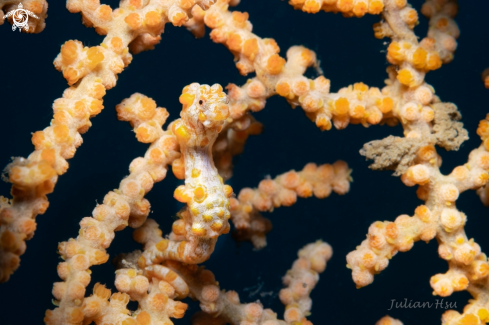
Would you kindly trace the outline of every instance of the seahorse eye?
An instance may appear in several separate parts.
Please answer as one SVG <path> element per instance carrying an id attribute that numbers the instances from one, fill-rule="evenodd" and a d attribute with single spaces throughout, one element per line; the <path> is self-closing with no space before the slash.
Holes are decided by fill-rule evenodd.
<path id="1" fill-rule="evenodd" d="M 203 105 L 204 101 L 203 100 L 199 100 L 199 105 Z"/>

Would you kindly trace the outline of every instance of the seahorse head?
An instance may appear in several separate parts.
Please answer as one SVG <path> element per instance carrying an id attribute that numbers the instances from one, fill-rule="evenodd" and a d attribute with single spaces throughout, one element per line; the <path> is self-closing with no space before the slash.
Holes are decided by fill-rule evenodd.
<path id="1" fill-rule="evenodd" d="M 227 103 L 227 97 L 219 83 L 212 86 L 206 85 L 201 85 L 197 83 L 192 83 L 184 88 L 180 100 L 183 106 L 181 116 L 184 121 L 196 129 L 203 127 L 207 129 L 214 128 L 219 132 L 226 119 L 229 117 L 229 109 Z"/>

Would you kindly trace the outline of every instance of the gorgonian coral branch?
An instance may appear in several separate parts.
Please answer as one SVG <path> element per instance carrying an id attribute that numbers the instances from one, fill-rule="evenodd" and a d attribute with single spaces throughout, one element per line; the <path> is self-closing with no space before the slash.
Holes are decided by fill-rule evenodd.
<path id="1" fill-rule="evenodd" d="M 274 180 L 269 178 L 261 181 L 256 189 L 248 188 L 243 188 L 236 198 L 230 198 L 231 220 L 237 230 L 232 235 L 238 240 L 250 240 L 255 248 L 259 249 L 266 246 L 266 235 L 271 229 L 271 222 L 260 214 L 260 211 L 271 211 L 275 208 L 294 205 L 298 197 L 305 198 L 313 196 L 320 199 L 328 197 L 332 191 L 340 195 L 346 194 L 349 190 L 351 179 L 351 170 L 345 162 L 338 161 L 331 165 L 325 164 L 318 166 L 313 163 L 307 164 L 302 171 L 297 172 L 293 170 L 277 176 Z"/>
<path id="2" fill-rule="evenodd" d="M 132 60 L 129 49 L 134 53 L 154 48 L 167 21 L 186 27 L 197 36 L 203 35 L 204 23 L 212 29 L 211 37 L 215 42 L 222 43 L 235 55 L 239 71 L 244 75 L 255 71 L 256 76 L 241 87 L 229 85 L 230 109 L 221 87 L 193 84 L 185 88 L 179 101 L 184 105 L 180 119 L 171 124 L 168 131 L 161 130 L 168 114 L 147 97 L 137 93 L 117 106 L 118 117 L 131 123 L 138 140 L 151 145 L 144 157 L 133 160 L 130 175 L 122 181 L 119 189 L 109 193 L 89 218 L 82 219 L 79 237 L 60 244 L 59 251 L 64 260 L 57 269 L 63 281 L 55 284 L 52 290 L 59 308 L 47 312 L 45 322 L 52 324 L 169 324 L 172 318 L 182 318 L 187 306 L 179 300 L 189 296 L 198 300 L 208 316 L 196 315 L 194 322 L 274 325 L 288 323 L 311 324 L 307 319 L 311 306 L 309 295 L 331 254 L 331 247 L 320 242 L 306 246 L 284 279 L 287 286 L 279 295 L 286 306 L 285 321 L 278 320 L 276 314 L 257 303 L 241 304 L 236 292 L 222 292 L 212 273 L 194 265 L 209 259 L 219 235 L 229 232 L 229 217 L 256 246 L 263 246 L 270 224 L 257 212 L 293 204 L 297 197 L 327 197 L 332 189 L 341 194 L 347 192 L 350 171 L 344 162 L 320 166 L 309 164 L 300 172 L 290 172 L 261 182 L 256 190 L 245 189 L 233 200 L 233 189 L 223 181 L 231 176 L 232 157 L 240 153 L 248 136 L 259 133 L 261 126 L 247 113 L 263 109 L 267 98 L 278 93 L 294 107 L 301 106 L 312 121 L 322 130 L 345 128 L 349 124 L 402 124 L 405 137 L 391 137 L 366 144 L 361 153 L 374 160 L 373 169 L 393 169 L 407 186 L 419 185 L 417 196 L 426 203 L 417 207 L 413 216 L 401 215 L 393 222 L 376 222 L 370 227 L 367 239 L 346 258 L 357 286 L 367 286 L 397 252 L 409 250 L 417 240 L 439 240 L 439 255 L 449 263 L 449 270 L 430 279 L 435 294 L 446 297 L 455 291 L 467 290 L 475 297 L 462 313 L 447 311 L 442 318 L 445 324 L 479 324 L 489 321 L 489 263 L 478 245 L 466 236 L 463 227 L 468 218 L 454 206 L 459 194 L 468 189 L 479 189 L 482 199 L 487 201 L 487 189 L 480 188 L 489 180 L 489 119 L 482 121 L 477 132 L 484 143 L 471 153 L 467 163 L 454 169 L 448 176 L 439 172 L 441 162 L 434 145 L 456 151 L 467 137 L 456 105 L 441 102 L 434 94 L 434 89 L 424 81 L 425 74 L 452 60 L 459 31 L 453 19 L 457 11 L 456 1 L 428 0 L 421 11 L 431 19 L 427 38 L 418 40 L 412 29 L 418 22 L 418 13 L 403 0 L 290 0 L 291 5 L 306 12 L 333 11 L 348 17 L 382 13 L 383 21 L 374 27 L 375 36 L 392 38 L 387 50 L 388 80 L 382 89 L 358 83 L 330 93 L 330 81 L 322 76 L 312 80 L 303 76 L 308 67 L 319 68 L 314 52 L 300 46 L 290 48 L 284 59 L 274 39 L 263 39 L 252 33 L 247 13 L 227 10 L 240 1 L 220 0 L 207 12 L 213 0 L 124 0 L 116 11 L 94 0 L 69 0 L 67 5 L 71 12 L 81 12 L 84 24 L 107 36 L 100 46 L 84 47 L 78 40 L 64 43 L 55 64 L 71 86 L 54 105 L 55 115 L 51 126 L 33 135 L 36 151 L 26 160 L 17 158 L 8 168 L 14 200 L 0 199 L 0 254 L 0 278 L 5 281 L 18 264 L 18 257 L 25 249 L 24 239 L 30 239 L 35 228 L 33 218 L 47 208 L 46 194 L 51 193 L 58 176 L 66 171 L 67 161 L 82 142 L 80 135 L 90 127 L 89 117 L 100 112 L 105 91 L 116 85 L 117 76 Z M 90 278 L 90 266 L 107 262 L 107 251 L 115 232 L 127 226 L 138 227 L 133 238 L 144 245 L 144 252 L 125 255 L 117 267 L 115 286 L 121 292 L 113 294 L 101 284 L 95 284 L 93 296 L 83 298 Z M 187 206 L 179 212 L 170 234 L 165 237 L 154 220 L 146 220 L 150 203 L 143 198 L 155 182 L 164 178 L 169 164 L 177 177 L 186 182 L 175 190 L 174 197 Z M 126 307 L 129 300 L 138 301 L 138 309 L 132 314 Z M 385 316 L 378 324 L 401 324 L 396 320 Z"/>
<path id="3" fill-rule="evenodd" d="M 449 272 L 432 277 L 430 282 L 435 294 L 445 297 L 451 295 L 455 291 L 468 290 L 475 298 L 465 307 L 463 316 L 454 311 L 446 312 L 443 317 L 444 324 L 463 324 L 463 322 L 489 320 L 489 303 L 486 295 L 489 272 L 489 265 L 486 255 L 482 253 L 479 245 L 467 237 L 463 229 L 468 217 L 456 208 L 455 203 L 461 193 L 470 189 L 479 189 L 489 181 L 489 155 L 487 143 L 488 131 L 488 123 L 485 119 L 480 125 L 477 133 L 481 135 L 483 143 L 479 148 L 472 151 L 466 164 L 457 167 L 448 175 L 442 175 L 439 170 L 441 162 L 433 146 L 427 146 L 418 150 L 414 165 L 408 168 L 401 178 L 407 186 L 418 185 L 417 196 L 426 203 L 417 207 L 413 216 L 401 215 L 393 222 L 376 222 L 370 226 L 368 236 L 357 249 L 347 255 L 348 267 L 352 269 L 353 280 L 359 288 L 373 282 L 373 276 L 386 268 L 391 258 L 398 252 L 405 252 L 411 249 L 416 240 L 428 241 L 436 237 L 439 244 L 439 256 L 449 262 Z"/>
<path id="4" fill-rule="evenodd" d="M 346 17 L 353 17 L 351 16 L 361 17 L 368 13 L 369 14 L 377 14 L 381 13 L 384 7 L 384 0 L 289 0 L 289 4 L 295 8 L 293 9 L 301 10 L 308 13 L 316 13 L 322 10 L 326 12 L 341 13 Z"/>
<path id="5" fill-rule="evenodd" d="M 117 107 L 119 119 L 129 121 L 133 126 L 138 137 L 151 144 L 143 157 L 134 159 L 130 166 L 130 175 L 121 181 L 119 189 L 109 193 L 105 196 L 103 204 L 97 206 L 93 211 L 93 217 L 84 217 L 80 223 L 80 232 L 78 237 L 59 244 L 58 250 L 63 260 L 58 266 L 58 274 L 63 281 L 55 283 L 53 287 L 53 293 L 58 307 L 53 310 L 47 310 L 45 320 L 45 324 L 78 324 L 93 321 L 100 317 L 103 304 L 94 302 L 90 304 L 84 303 L 85 289 L 88 285 L 91 277 L 89 268 L 93 265 L 104 264 L 109 257 L 106 251 L 114 238 L 115 232 L 124 229 L 128 224 L 132 227 L 138 227 L 143 224 L 150 211 L 150 204 L 143 196 L 152 189 L 154 183 L 162 180 L 166 177 L 167 166 L 179 156 L 177 139 L 170 132 L 160 129 L 169 115 L 165 108 L 156 108 L 155 102 L 142 94 L 136 94 L 125 100 Z M 152 137 L 141 136 L 142 131 L 145 124 L 154 126 L 154 133 Z M 96 295 L 106 297 L 105 290 L 101 287 L 95 287 L 94 291 Z M 121 296 L 115 296 L 114 301 L 126 299 Z"/>
<path id="6" fill-rule="evenodd" d="M 58 176 L 65 173 L 68 167 L 66 160 L 73 157 L 77 148 L 82 144 L 81 134 L 85 133 L 91 125 L 89 118 L 95 116 L 103 109 L 102 100 L 106 90 L 116 86 L 117 75 L 133 60 L 128 47 L 135 53 L 151 49 L 158 43 L 165 24 L 171 22 L 178 27 L 189 20 L 192 7 L 196 5 L 207 10 L 214 0 L 185 1 L 175 0 L 153 1 L 122 1 L 119 8 L 113 11 L 108 5 L 100 5 L 99 0 L 69 0 L 66 5 L 71 12 L 81 12 L 84 24 L 95 27 L 98 33 L 106 36 L 100 46 L 84 47 L 81 42 L 70 40 L 62 45 L 60 53 L 54 62 L 56 69 L 62 72 L 70 87 L 64 93 L 62 98 L 55 100 L 53 105 L 54 119 L 51 126 L 33 134 L 32 141 L 36 149 L 27 159 L 18 158 L 6 168 L 12 187 L 13 198 L 10 202 L 2 197 L 0 208 L 0 282 L 8 281 L 9 276 L 19 267 L 20 257 L 26 250 L 25 240 L 32 238 L 36 225 L 34 220 L 37 215 L 44 213 L 49 204 L 46 195 L 52 192 Z"/>
<path id="7" fill-rule="evenodd" d="M 394 39 L 388 50 L 388 61 L 400 68 L 393 66 L 388 69 L 389 76 L 386 87 L 382 89 L 359 83 L 341 89 L 336 93 L 330 93 L 330 81 L 322 76 L 312 80 L 303 76 L 309 66 L 317 66 L 316 56 L 314 52 L 300 46 L 291 47 L 286 54 L 287 60 L 279 56 L 279 47 L 273 39 L 263 39 L 252 33 L 252 28 L 248 14 L 236 11 L 228 12 L 228 0 L 219 0 L 212 8 L 205 13 L 204 22 L 212 29 L 211 38 L 215 42 L 224 44 L 235 56 L 237 69 L 244 75 L 255 71 L 257 75 L 241 87 L 232 84 L 228 85 L 230 101 L 230 112 L 233 119 L 239 118 L 248 111 L 258 111 L 264 108 L 266 99 L 277 94 L 285 98 L 292 107 L 301 106 L 308 117 L 322 130 L 329 130 L 333 125 L 340 130 L 350 124 L 375 125 L 381 123 L 395 125 L 400 121 L 405 127 L 405 137 L 420 138 L 428 129 L 423 130 L 419 125 L 428 124 L 433 121 L 435 114 L 431 105 L 434 101 L 434 89 L 424 82 L 425 73 L 439 68 L 443 60 L 448 62 L 451 57 L 447 53 L 453 52 L 458 30 L 457 26 L 444 16 L 436 15 L 436 10 L 426 10 L 438 22 L 428 36 L 418 44 L 417 38 L 411 30 L 418 21 L 417 12 L 404 1 L 386 1 L 382 12 L 387 21 L 375 26 L 375 35 L 379 38 L 388 36 Z M 445 54 L 440 58 L 440 46 L 445 46 Z M 442 39 L 446 40 L 439 46 L 435 39 Z"/>

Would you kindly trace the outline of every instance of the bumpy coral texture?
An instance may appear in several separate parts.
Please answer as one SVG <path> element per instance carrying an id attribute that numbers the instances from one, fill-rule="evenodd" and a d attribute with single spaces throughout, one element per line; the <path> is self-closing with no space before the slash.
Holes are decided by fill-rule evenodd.
<path id="1" fill-rule="evenodd" d="M 53 191 L 58 178 L 68 170 L 67 159 L 72 158 L 83 141 L 81 135 L 91 127 L 90 118 L 101 112 L 106 91 L 116 86 L 118 76 L 131 62 L 134 54 L 155 48 L 166 22 L 185 27 L 196 36 L 202 36 L 207 25 L 212 41 L 225 45 L 235 57 L 236 67 L 242 75 L 256 73 L 242 87 L 230 83 L 225 94 L 222 86 L 193 83 L 184 88 L 179 99 L 182 106 L 180 118 L 163 127 L 170 114 L 148 97 L 137 92 L 116 106 L 118 119 L 131 123 L 137 140 L 148 145 L 145 154 L 131 161 L 128 176 L 95 207 L 91 216 L 81 219 L 78 237 L 59 243 L 58 252 L 62 260 L 57 269 L 61 281 L 54 284 L 52 292 L 55 309 L 46 311 L 45 324 L 90 324 L 153 325 L 172 324 L 172 319 L 184 317 L 188 305 L 180 300 L 189 297 L 198 301 L 202 310 L 193 316 L 192 324 L 307 325 L 312 305 L 311 294 L 332 255 L 332 247 L 321 240 L 299 249 L 298 258 L 283 278 L 284 287 L 278 296 L 286 308 L 282 319 L 259 302 L 241 303 L 237 292 L 222 290 L 213 273 L 198 265 L 209 259 L 220 236 L 229 233 L 233 223 L 235 239 L 251 241 L 257 250 L 266 246 L 266 235 L 272 228 L 271 221 L 259 213 L 293 205 L 299 197 L 327 198 L 332 192 L 342 195 L 350 191 L 351 171 L 344 161 L 320 165 L 309 163 L 300 171 L 293 170 L 262 180 L 256 188 L 244 188 L 236 194 L 226 182 L 232 175 L 232 158 L 242 152 L 249 136 L 261 134 L 262 126 L 250 113 L 265 109 L 266 100 L 273 95 L 282 96 L 293 108 L 300 106 L 306 115 L 320 130 L 345 129 L 349 124 L 402 126 L 403 134 L 367 143 L 360 153 L 373 161 L 371 169 L 392 170 L 406 186 L 418 186 L 416 194 L 424 203 L 415 208 L 412 216 L 404 214 L 391 221 L 377 221 L 370 226 L 366 239 L 345 257 L 357 288 L 369 285 L 397 253 L 409 251 L 416 241 L 437 239 L 439 256 L 448 262 L 448 272 L 432 276 L 430 283 L 435 295 L 446 297 L 457 291 L 467 290 L 473 297 L 461 313 L 450 309 L 443 314 L 442 323 L 448 325 L 484 324 L 489 322 L 489 262 L 478 244 L 467 236 L 464 229 L 467 216 L 455 206 L 459 195 L 467 190 L 477 190 L 484 204 L 489 205 L 489 115 L 480 122 L 477 132 L 483 143 L 470 153 L 467 162 L 444 176 L 440 171 L 441 160 L 435 146 L 456 151 L 468 137 L 455 104 L 442 102 L 425 79 L 426 74 L 453 60 L 460 31 L 454 19 L 458 9 L 455 0 L 427 0 L 420 11 L 431 20 L 427 36 L 419 39 L 412 30 L 418 22 L 418 12 L 404 0 L 289 0 L 290 6 L 308 13 L 327 12 L 341 13 L 346 17 L 361 17 L 366 14 L 381 15 L 381 22 L 374 25 L 375 37 L 392 39 L 387 47 L 388 75 L 383 89 L 357 82 L 331 93 L 331 81 L 322 75 L 313 80 L 304 76 L 308 67 L 320 69 L 315 52 L 302 46 L 291 46 L 284 59 L 275 40 L 254 35 L 248 13 L 228 10 L 240 0 L 123 0 L 116 10 L 95 0 L 67 0 L 69 12 L 82 14 L 83 23 L 105 37 L 99 46 L 88 47 L 75 40 L 64 42 L 54 64 L 69 84 L 62 97 L 53 102 L 54 116 L 50 126 L 31 135 L 35 151 L 27 158 L 17 158 L 5 169 L 12 184 L 12 199 L 0 198 L 0 281 L 5 282 L 19 266 L 20 258 L 36 228 L 35 217 L 45 212 L 49 204 L 46 195 Z M 169 233 L 164 235 L 155 219 L 148 219 L 151 204 L 145 197 L 154 184 L 163 180 L 170 167 L 175 177 L 186 182 L 175 189 L 173 197 L 183 205 Z M 128 226 L 134 228 L 133 238 L 143 249 L 116 257 L 115 294 L 98 282 L 86 298 L 86 289 L 91 280 L 91 266 L 106 263 L 109 258 L 107 252 L 117 232 Z M 42 18 L 29 24 L 29 33 L 43 30 L 47 7 L 43 0 L 22 2 Z M 377 324 L 403 325 L 400 321 L 385 315 Z M 0 0 L 0 9 L 9 10 L 20 2 Z M 129 301 L 137 302 L 137 310 L 128 310 Z M 482 77 L 488 85 L 487 71 Z"/>

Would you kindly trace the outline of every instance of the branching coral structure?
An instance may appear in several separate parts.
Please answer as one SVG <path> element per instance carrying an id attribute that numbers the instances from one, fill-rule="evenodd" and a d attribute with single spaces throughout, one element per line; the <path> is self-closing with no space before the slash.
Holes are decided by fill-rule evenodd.
<path id="1" fill-rule="evenodd" d="M 133 0 L 104 4 L 96 0 L 68 0 L 65 7 L 43 1 L 0 1 L 0 15 L 13 26 L 4 28 L 2 44 L 13 53 L 2 93 L 5 122 L 0 134 L 5 139 L 1 157 L 5 162 L 0 201 L 0 282 L 8 300 L 3 308 L 6 323 L 40 322 L 44 315 L 44 324 L 86 324 L 157 325 L 187 322 L 194 324 L 257 324 L 270 325 L 332 323 L 408 324 L 412 323 L 481 324 L 489 323 L 489 268 L 484 204 L 489 206 L 489 117 L 482 101 L 489 96 L 479 78 L 486 62 L 474 48 L 489 46 L 470 34 L 485 33 L 481 18 L 488 5 L 458 3 L 454 0 L 431 0 L 409 3 L 404 0 L 302 0 L 255 2 L 251 0 Z M 25 26 L 19 21 L 22 7 L 33 15 Z M 32 306 L 32 313 L 23 313 L 26 294 Z M 54 69 L 42 70 L 54 58 Z M 51 114 L 45 104 L 53 101 Z M 487 72 L 481 74 L 487 87 Z"/>

